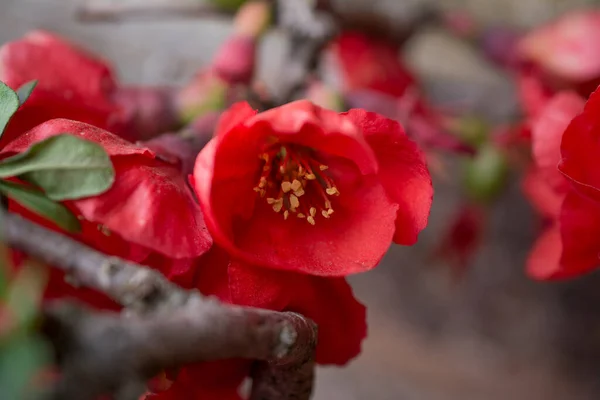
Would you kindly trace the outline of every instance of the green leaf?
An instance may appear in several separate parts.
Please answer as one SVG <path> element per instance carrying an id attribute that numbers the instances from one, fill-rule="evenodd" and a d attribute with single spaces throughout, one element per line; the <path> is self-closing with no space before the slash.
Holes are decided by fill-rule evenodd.
<path id="1" fill-rule="evenodd" d="M 109 189 L 114 181 L 114 169 L 108 155 L 100 145 L 69 134 L 54 136 L 33 145 L 25 152 L 6 159 L 0 163 L 0 178 L 5 178 L 17 176 L 24 180 L 42 188 L 49 198 L 57 201 L 82 198 L 99 194 Z"/>
<path id="2" fill-rule="evenodd" d="M 486 144 L 480 148 L 477 154 L 471 159 L 465 160 L 464 181 L 466 191 L 469 196 L 477 201 L 486 202 L 492 201 L 501 193 L 505 186 L 508 173 L 508 166 L 507 161 L 502 151 L 496 148 L 491 144 Z"/>
<path id="3" fill-rule="evenodd" d="M 16 93 L 9 87 L 5 83 L 0 82 L 0 137 L 5 129 L 10 119 L 19 107 L 19 99 Z"/>
<path id="4" fill-rule="evenodd" d="M 36 213 L 52 221 L 62 228 L 70 232 L 78 232 L 81 227 L 78 219 L 64 206 L 49 199 L 40 191 L 21 185 L 10 182 L 0 180 L 0 192 L 31 211 Z"/>
<path id="5" fill-rule="evenodd" d="M 21 86 L 16 92 L 19 100 L 20 105 L 23 105 L 27 100 L 36 86 L 38 82 L 37 80 L 33 80 L 31 81 L 26 83 Z"/>

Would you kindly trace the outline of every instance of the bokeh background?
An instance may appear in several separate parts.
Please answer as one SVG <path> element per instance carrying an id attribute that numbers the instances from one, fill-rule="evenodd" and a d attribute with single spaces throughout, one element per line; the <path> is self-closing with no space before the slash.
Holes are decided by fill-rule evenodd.
<path id="1" fill-rule="evenodd" d="M 460 192 L 457 181 L 459 160 L 447 157 L 447 179 L 435 182 L 436 191 L 430 224 L 414 248 L 394 247 L 377 270 L 351 278 L 357 295 L 368 306 L 370 332 L 361 356 L 347 368 L 320 368 L 314 399 L 321 400 L 494 400 L 499 399 L 558 400 L 599 399 L 600 392 L 600 275 L 590 275 L 575 281 L 556 283 L 536 283 L 524 276 L 524 261 L 538 228 L 537 221 L 522 195 L 517 180 L 513 179 L 503 197 L 494 205 L 490 225 L 485 234 L 483 243 L 461 280 L 457 280 L 446 262 L 431 257 L 444 229 L 460 203 Z M 85 0 L 0 0 L 0 43 L 12 40 L 35 28 L 52 30 L 111 60 L 124 83 L 169 84 L 186 82 L 201 66 L 206 65 L 231 30 L 226 19 L 173 19 L 111 23 L 83 23 L 75 18 L 76 9 Z M 461 101 L 469 107 L 500 122 L 512 115 L 517 106 L 513 87 L 509 77 L 486 62 L 470 47 L 435 28 L 427 28 L 418 33 L 407 46 L 404 55 L 429 88 L 431 96 L 442 102 Z M 530 28 L 574 8 L 594 5 L 591 0 L 430 0 L 429 4 L 447 9 L 467 9 L 479 22 Z M 259 74 L 269 85 L 275 85 L 286 46 L 285 38 L 273 33 L 262 44 Z M 393 19 L 401 21 L 422 5 L 423 1 L 385 0 L 352 1 L 336 0 L 357 7 L 381 9 Z"/>

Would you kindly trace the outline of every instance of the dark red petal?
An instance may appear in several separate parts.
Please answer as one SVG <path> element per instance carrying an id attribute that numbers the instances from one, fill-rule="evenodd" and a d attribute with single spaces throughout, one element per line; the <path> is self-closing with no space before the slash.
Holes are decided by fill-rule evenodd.
<path id="1" fill-rule="evenodd" d="M 33 144 L 53 136 L 66 133 L 100 144 L 110 156 L 137 155 L 141 155 L 153 158 L 154 154 L 148 149 L 129 142 L 109 132 L 94 126 L 84 123 L 76 121 L 64 119 L 53 119 L 42 124 L 21 135 L 3 148 L 0 154 L 4 155 L 23 152 Z"/>
<path id="2" fill-rule="evenodd" d="M 239 393 L 239 387 L 250 371 L 251 361 L 238 359 L 231 359 L 197 364 L 184 367 L 178 374 L 172 386 L 166 391 L 159 393 L 150 394 L 145 397 L 146 400 L 241 400 Z"/>
<path id="3" fill-rule="evenodd" d="M 561 158 L 560 149 L 562 137 L 565 130 L 571 121 L 575 116 L 583 111 L 584 104 L 584 100 L 574 92 L 560 92 L 552 98 L 542 110 L 538 117 L 532 125 L 532 152 L 536 163 L 540 169 L 540 173 L 544 175 L 549 184 L 555 187 L 564 185 L 564 178 L 557 168 L 559 162 Z"/>
<path id="4" fill-rule="evenodd" d="M 344 276 L 369 270 L 377 265 L 389 247 L 395 230 L 394 222 L 398 207 L 389 200 L 382 186 L 377 183 L 365 183 L 363 187 L 353 192 L 340 191 L 339 205 L 329 220 L 317 217 L 316 225 L 312 226 L 304 219 L 299 219 L 292 216 L 285 221 L 280 213 L 276 213 L 264 202 L 258 202 L 252 217 L 246 224 L 238 224 L 235 245 L 231 245 L 232 255 L 252 264 L 322 276 Z"/>
<path id="5" fill-rule="evenodd" d="M 580 275 L 594 269 L 600 265 L 600 204 L 587 198 L 582 196 L 575 191 L 571 191 L 567 195 L 564 201 L 560 217 L 560 227 L 563 246 L 563 250 L 561 258 L 561 269 L 557 277 L 567 277 Z"/>
<path id="6" fill-rule="evenodd" d="M 214 245 L 209 251 L 197 260 L 195 282 L 196 287 L 202 294 L 207 295 L 215 296 L 220 300 L 227 303 L 234 303 L 231 296 L 230 289 L 228 269 L 230 261 L 230 257 L 228 253 L 218 246 Z"/>
<path id="7" fill-rule="evenodd" d="M 378 176 L 390 199 L 399 206 L 397 214 L 394 241 L 399 244 L 412 245 L 417 241 L 419 232 L 425 228 L 427 224 L 433 197 L 433 188 L 430 175 L 423 155 L 414 142 L 408 139 L 399 123 L 377 114 L 358 109 L 353 109 L 346 113 L 347 117 L 362 130 L 369 144 L 375 153 L 379 164 L 379 171 Z"/>
<path id="8" fill-rule="evenodd" d="M 600 90 L 596 90 L 591 96 L 585 106 L 584 112 L 573 119 L 564 133 L 561 146 L 562 160 L 559 165 L 559 169 L 575 186 L 579 191 L 596 200 L 600 200 L 600 171 L 597 164 L 598 159 L 597 155 L 600 154 Z"/>
<path id="9" fill-rule="evenodd" d="M 183 178 L 177 169 L 165 163 L 143 157 L 116 157 L 113 161 L 116 173 L 114 184 L 108 191 L 97 196 L 77 200 L 73 203 L 87 220 L 101 223 L 108 229 L 117 233 L 127 240 L 147 247 L 173 258 L 190 258 L 199 256 L 210 248 L 212 241 L 204 223 L 202 214 Z"/>
<path id="10" fill-rule="evenodd" d="M 317 362 L 321 364 L 332 364 L 343 365 L 360 353 L 362 340 L 366 337 L 366 308 L 354 298 L 351 288 L 344 278 L 328 278 L 271 270 L 238 263 L 232 263 L 229 270 L 232 296 L 234 303 L 249 306 L 284 311 L 294 311 L 314 320 L 319 326 L 317 353 Z"/>

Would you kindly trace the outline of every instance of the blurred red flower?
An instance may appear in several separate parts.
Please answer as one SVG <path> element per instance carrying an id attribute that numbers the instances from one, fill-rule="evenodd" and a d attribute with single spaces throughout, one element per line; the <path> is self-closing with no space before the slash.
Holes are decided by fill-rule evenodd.
<path id="1" fill-rule="evenodd" d="M 337 64 L 338 74 L 342 77 L 341 88 L 350 107 L 361 108 L 380 113 L 390 118 L 400 121 L 406 129 L 408 135 L 422 145 L 457 150 L 469 150 L 469 148 L 443 130 L 443 117 L 432 109 L 423 96 L 416 78 L 400 58 L 398 45 L 380 39 L 376 39 L 359 32 L 346 31 L 339 35 L 332 44 L 332 60 Z"/>
<path id="2" fill-rule="evenodd" d="M 421 153 L 415 144 L 407 138 L 399 124 L 374 113 L 356 110 L 340 114 L 319 107 L 307 101 L 298 101 L 258 114 L 246 103 L 238 103 L 223 115 L 216 131 L 216 136 L 198 156 L 192 180 L 210 230 L 216 243 L 225 248 L 235 258 L 253 265 L 324 276 L 342 276 L 371 269 L 377 265 L 392 241 L 407 245 L 414 244 L 420 231 L 426 226 L 433 194 L 430 176 Z"/>
<path id="3" fill-rule="evenodd" d="M 582 111 L 582 100 L 573 94 L 563 94 L 552 101 L 533 129 L 534 153 L 541 179 L 546 185 L 544 190 L 528 190 L 538 195 L 533 198 L 547 216 L 554 217 L 536 244 L 528 261 L 528 274 L 539 279 L 560 279 L 574 277 L 592 270 L 598 266 L 600 250 L 600 194 L 600 180 L 596 165 L 596 157 L 600 132 L 600 125 L 597 116 L 600 109 L 600 92 L 596 91 L 590 97 Z M 551 166 L 557 164 L 562 178 Z M 558 152 L 560 141 L 560 156 Z"/>
<path id="4" fill-rule="evenodd" d="M 576 91 L 582 96 L 587 98 L 600 82 L 600 57 L 597 51 L 597 44 L 600 39 L 600 12 L 592 10 L 570 12 L 556 20 L 536 29 L 521 39 L 518 45 L 518 53 L 522 64 L 518 81 L 523 106 L 529 116 L 534 116 L 543 109 L 544 105 L 557 91 L 569 89 Z"/>
<path id="5" fill-rule="evenodd" d="M 107 63 L 93 56 L 55 35 L 44 31 L 33 31 L 22 38 L 5 44 L 0 49 L 0 80 L 15 90 L 31 80 L 38 80 L 38 84 L 29 99 L 14 116 L 9 127 L 3 136 L 2 143 L 6 143 L 22 133 L 50 119 L 57 118 L 68 118 L 92 124 L 98 127 L 112 131 L 120 131 L 122 116 L 118 106 L 111 101 L 111 97 L 118 87 L 111 69 Z"/>

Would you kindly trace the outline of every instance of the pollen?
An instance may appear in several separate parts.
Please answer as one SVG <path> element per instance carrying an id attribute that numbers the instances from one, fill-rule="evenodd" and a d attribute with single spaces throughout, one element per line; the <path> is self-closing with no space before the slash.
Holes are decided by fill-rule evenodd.
<path id="1" fill-rule="evenodd" d="M 263 153 L 257 155 L 260 161 L 259 174 L 256 185 L 253 189 L 259 197 L 265 198 L 267 204 L 271 206 L 274 212 L 283 214 L 283 219 L 288 220 L 290 216 L 294 215 L 299 219 L 304 219 L 311 225 L 315 226 L 318 218 L 330 219 L 334 211 L 332 202 L 340 193 L 328 172 L 329 167 L 320 162 L 318 154 L 313 150 L 307 147 L 298 145 L 284 145 L 275 141 L 268 144 Z"/>

